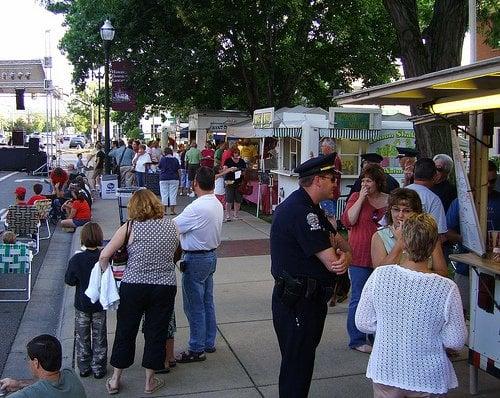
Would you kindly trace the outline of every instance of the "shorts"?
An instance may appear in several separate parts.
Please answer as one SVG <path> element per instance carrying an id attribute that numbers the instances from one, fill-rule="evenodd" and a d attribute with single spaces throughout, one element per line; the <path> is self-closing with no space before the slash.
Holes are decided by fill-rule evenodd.
<path id="1" fill-rule="evenodd" d="M 73 224 L 78 227 L 85 225 L 86 223 L 90 221 L 91 220 L 84 220 L 76 219 L 72 219 Z"/>
<path id="2" fill-rule="evenodd" d="M 216 197 L 220 202 L 223 206 L 225 206 L 226 200 L 226 196 L 225 194 L 219 195 L 220 194 L 215 194 Z"/>
<path id="3" fill-rule="evenodd" d="M 197 170 L 200 168 L 200 165 L 198 164 L 194 165 L 189 165 L 188 168 L 188 177 L 189 181 L 194 181 Z"/>
<path id="4" fill-rule="evenodd" d="M 94 169 L 92 177 L 92 179 L 96 179 L 99 176 L 103 175 L 103 168 L 97 168 L 99 169 Z"/>
<path id="5" fill-rule="evenodd" d="M 233 184 L 231 185 L 227 185 L 226 188 L 226 202 L 229 203 L 241 203 L 243 198 L 243 196 L 238 190 L 239 184 L 237 185 Z"/>

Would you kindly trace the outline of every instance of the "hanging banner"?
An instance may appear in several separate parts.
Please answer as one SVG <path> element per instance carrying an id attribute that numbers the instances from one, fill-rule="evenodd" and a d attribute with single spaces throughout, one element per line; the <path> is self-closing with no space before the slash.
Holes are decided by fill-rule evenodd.
<path id="1" fill-rule="evenodd" d="M 132 69 L 131 63 L 127 61 L 112 61 L 111 65 L 112 83 L 112 96 L 111 101 L 113 110 L 130 112 L 136 110 L 136 99 L 135 92 L 128 86 L 127 81 Z"/>

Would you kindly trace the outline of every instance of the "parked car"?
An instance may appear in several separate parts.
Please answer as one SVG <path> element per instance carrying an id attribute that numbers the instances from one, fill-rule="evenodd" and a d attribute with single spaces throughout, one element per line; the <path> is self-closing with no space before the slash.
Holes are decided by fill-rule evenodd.
<path id="1" fill-rule="evenodd" d="M 69 148 L 73 148 L 82 149 L 85 147 L 86 143 L 85 138 L 83 137 L 72 137 L 69 144 Z"/>

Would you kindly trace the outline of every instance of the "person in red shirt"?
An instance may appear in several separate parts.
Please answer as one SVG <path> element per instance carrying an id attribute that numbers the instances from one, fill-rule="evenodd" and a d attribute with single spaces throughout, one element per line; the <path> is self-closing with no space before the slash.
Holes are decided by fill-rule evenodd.
<path id="1" fill-rule="evenodd" d="M 43 195 L 41 195 L 43 188 L 42 184 L 37 183 L 33 185 L 33 190 L 35 194 L 27 201 L 27 205 L 34 205 L 35 201 L 39 200 L 48 199 Z"/>
<path id="2" fill-rule="evenodd" d="M 240 152 L 238 148 L 237 144 L 233 144 L 229 149 L 224 150 L 221 160 L 221 166 L 222 168 L 225 164 L 225 162 L 233 156 L 234 151 Z"/>
<path id="3" fill-rule="evenodd" d="M 76 190 L 71 190 L 72 199 L 68 200 L 62 205 L 62 209 L 67 213 L 67 218 L 61 221 L 61 226 L 64 228 L 74 228 L 82 226 L 91 220 L 91 210 L 89 205 L 85 199 L 85 194 L 83 190 L 78 189 Z"/>
<path id="4" fill-rule="evenodd" d="M 205 147 L 201 152 L 202 157 L 201 162 L 200 161 L 201 166 L 205 166 L 211 168 L 213 168 L 214 164 L 214 158 L 215 152 L 210 142 L 206 142 Z"/>
<path id="5" fill-rule="evenodd" d="M 15 190 L 16 199 L 15 204 L 18 205 L 26 205 L 25 197 L 26 193 L 26 189 L 24 187 L 20 186 L 18 186 Z"/>

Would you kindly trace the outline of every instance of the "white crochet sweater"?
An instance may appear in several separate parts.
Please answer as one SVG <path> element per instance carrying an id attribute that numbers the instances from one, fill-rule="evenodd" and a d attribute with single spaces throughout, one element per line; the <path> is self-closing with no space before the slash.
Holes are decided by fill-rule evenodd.
<path id="1" fill-rule="evenodd" d="M 375 341 L 368 365 L 366 376 L 377 383 L 414 391 L 442 394 L 458 385 L 453 367 L 445 352 L 445 348 L 458 350 L 463 347 L 467 334 L 458 287 L 453 281 L 435 274 L 418 272 L 403 268 L 397 265 L 389 265 L 376 268 L 365 285 L 358 305 L 355 320 L 357 328 L 364 333 L 376 333 Z"/>

